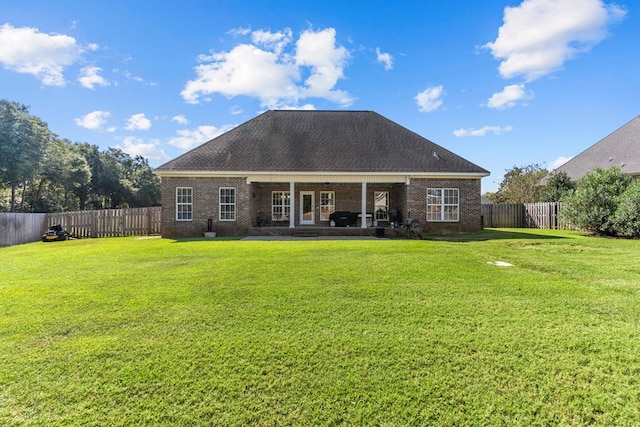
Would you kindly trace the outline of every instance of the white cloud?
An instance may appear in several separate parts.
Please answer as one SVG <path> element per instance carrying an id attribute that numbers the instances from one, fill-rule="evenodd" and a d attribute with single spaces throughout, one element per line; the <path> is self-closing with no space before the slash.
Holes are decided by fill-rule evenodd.
<path id="1" fill-rule="evenodd" d="M 315 106 L 311 104 L 306 104 L 302 105 L 283 105 L 279 106 L 280 109 L 287 110 L 316 110 Z"/>
<path id="2" fill-rule="evenodd" d="M 550 162 L 547 168 L 550 171 L 552 171 L 563 165 L 565 163 L 572 159 L 572 157 L 565 157 L 561 156 L 554 160 L 555 161 Z"/>
<path id="3" fill-rule="evenodd" d="M 96 110 L 85 115 L 80 118 L 75 118 L 74 120 L 77 125 L 84 128 L 94 130 L 100 129 L 104 125 L 111 114 L 107 111 Z"/>
<path id="4" fill-rule="evenodd" d="M 478 129 L 473 128 L 465 129 L 459 129 L 454 131 L 453 133 L 456 137 L 479 136 L 484 136 L 488 133 L 492 133 L 496 135 L 503 134 L 501 133 L 509 132 L 513 130 L 513 126 L 503 126 L 505 127 L 497 126 L 485 126 Z"/>
<path id="5" fill-rule="evenodd" d="M 187 125 L 188 123 L 188 122 L 187 118 L 183 115 L 177 115 L 173 117 L 172 118 L 171 120 L 181 125 Z"/>
<path id="6" fill-rule="evenodd" d="M 285 46 L 292 42 L 292 30 L 288 28 L 283 31 L 274 33 L 261 30 L 254 31 L 252 34 L 252 40 L 256 45 L 261 46 L 274 51 L 275 54 L 279 56 L 282 52 Z"/>
<path id="7" fill-rule="evenodd" d="M 126 70 L 121 72 L 124 77 L 130 80 L 149 86 L 157 86 L 157 83 L 153 82 L 145 81 L 142 77 L 135 75 L 129 71 Z"/>
<path id="8" fill-rule="evenodd" d="M 124 138 L 123 139 L 122 144 L 116 147 L 119 148 L 126 153 L 132 156 L 140 155 L 152 161 L 165 161 L 169 159 L 169 156 L 160 147 L 160 141 L 155 139 L 145 141 L 145 140 L 129 136 Z"/>
<path id="9" fill-rule="evenodd" d="M 293 42 L 290 29 L 279 32 L 255 31 L 251 33 L 253 44 L 240 44 L 227 52 L 214 52 L 210 55 L 200 55 L 199 60 L 200 64 L 195 68 L 197 77 L 187 82 L 181 94 L 184 100 L 189 103 L 199 103 L 202 98 L 212 94 L 220 94 L 229 98 L 242 95 L 258 98 L 264 107 L 273 108 L 286 104 L 296 104 L 302 99 L 314 97 L 322 98 L 348 106 L 353 102 L 351 96 L 345 92 L 334 88 L 338 80 L 344 77 L 343 72 L 349 54 L 345 47 L 336 45 L 334 28 L 330 28 L 315 32 L 311 30 L 303 32 L 295 44 L 295 53 L 289 45 Z M 308 77 L 301 83 L 304 74 Z M 289 46 L 289 52 L 284 51 Z"/>
<path id="10" fill-rule="evenodd" d="M 245 36 L 251 33 L 251 31 L 250 27 L 238 27 L 240 28 L 231 29 L 226 33 L 230 34 L 235 37 Z"/>
<path id="11" fill-rule="evenodd" d="M 415 99 L 418 105 L 419 111 L 424 112 L 429 112 L 437 110 L 441 106 L 443 102 L 441 98 L 444 94 L 443 86 L 439 86 L 429 87 L 424 90 L 416 95 Z"/>
<path id="12" fill-rule="evenodd" d="M 214 138 L 235 127 L 235 125 L 227 125 L 217 129 L 215 126 L 200 126 L 193 130 L 178 130 L 177 132 L 178 136 L 170 139 L 169 144 L 184 150 L 187 150 L 206 142 Z"/>
<path id="13" fill-rule="evenodd" d="M 268 105 L 282 98 L 294 98 L 296 94 L 294 81 L 297 76 L 297 69 L 291 64 L 279 63 L 276 55 L 270 52 L 264 51 L 252 45 L 242 44 L 235 47 L 229 52 L 215 53 L 209 57 L 200 57 L 202 64 L 196 67 L 197 79 L 188 81 L 181 94 L 187 103 L 198 103 L 201 96 L 218 93 L 230 98 L 235 96 L 244 95 L 260 98 L 264 106 Z"/>
<path id="14" fill-rule="evenodd" d="M 124 71 L 123 74 L 127 79 L 138 82 L 143 83 L 144 83 L 144 79 L 142 77 L 134 75 L 129 71 Z"/>
<path id="15" fill-rule="evenodd" d="M 101 86 L 108 86 L 111 84 L 98 74 L 103 70 L 99 67 L 93 66 L 88 66 L 90 67 L 85 67 L 80 70 L 80 76 L 78 79 L 81 85 L 86 88 L 93 90 L 96 85 Z"/>
<path id="16" fill-rule="evenodd" d="M 531 99 L 534 95 L 532 91 L 526 92 L 524 84 L 514 84 L 504 87 L 502 92 L 495 93 L 488 99 L 487 105 L 489 108 L 501 110 L 513 107 L 520 101 L 525 101 Z"/>
<path id="17" fill-rule="evenodd" d="M 145 113 L 133 114 L 128 120 L 126 128 L 128 130 L 147 130 L 151 128 L 151 121 L 145 117 Z"/>
<path id="18" fill-rule="evenodd" d="M 301 90 L 301 97 L 319 97 L 328 99 L 346 106 L 354 102 L 349 94 L 343 91 L 333 89 L 339 79 L 344 77 L 343 71 L 350 53 L 342 46 L 336 48 L 335 41 L 336 32 L 332 27 L 316 32 L 309 30 L 302 33 L 296 45 L 296 54 L 295 58 L 297 66 L 311 66 L 311 74 L 305 81 L 306 87 Z"/>
<path id="19" fill-rule="evenodd" d="M 560 69 L 566 61 L 583 52 L 587 52 L 590 48 L 607 36 L 606 27 L 624 16 L 626 11 L 615 5 L 607 5 L 601 0 L 525 0 L 518 6 L 504 8 L 503 24 L 500 28 L 497 39 L 484 45 L 496 59 L 502 60 L 498 70 L 504 78 L 522 76 L 531 81 Z"/>
<path id="20" fill-rule="evenodd" d="M 385 53 L 381 52 L 379 48 L 376 48 L 377 61 L 384 64 L 385 70 L 391 70 L 393 67 L 393 58 L 389 53 Z"/>
<path id="21" fill-rule="evenodd" d="M 63 73 L 64 69 L 78 61 L 84 50 L 73 37 L 65 35 L 41 33 L 38 29 L 29 27 L 16 28 L 9 24 L 5 24 L 0 27 L 0 62 L 8 69 L 20 73 L 31 74 L 40 80 L 42 84 L 49 86 L 64 86 L 66 82 Z"/>

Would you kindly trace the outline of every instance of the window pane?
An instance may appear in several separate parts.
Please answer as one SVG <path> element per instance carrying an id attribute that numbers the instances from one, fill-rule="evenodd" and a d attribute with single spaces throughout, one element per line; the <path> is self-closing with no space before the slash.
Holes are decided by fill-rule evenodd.
<path id="1" fill-rule="evenodd" d="M 439 206 L 429 206 L 427 210 L 427 220 L 430 221 L 439 221 L 441 216 L 441 207 Z"/>
<path id="2" fill-rule="evenodd" d="M 428 188 L 427 191 L 427 221 L 459 221 L 459 189 L 455 188 L 441 189 Z"/>
<path id="3" fill-rule="evenodd" d="M 374 206 L 375 220 L 386 221 L 388 220 L 389 200 L 389 192 L 374 192 Z"/>
<path id="4" fill-rule="evenodd" d="M 183 221 L 188 221 L 192 220 L 192 188 L 188 187 L 176 187 L 176 220 Z"/>
<path id="5" fill-rule="evenodd" d="M 219 215 L 221 221 L 234 221 L 236 217 L 236 208 L 235 204 L 236 188 L 219 188 Z"/>
<path id="6" fill-rule="evenodd" d="M 329 221 L 329 218 L 332 213 L 335 212 L 335 192 L 320 192 L 320 221 Z"/>
<path id="7" fill-rule="evenodd" d="M 285 221 L 289 219 L 290 205 L 290 192 L 283 192 L 277 191 L 272 193 L 272 220 L 277 221 Z"/>

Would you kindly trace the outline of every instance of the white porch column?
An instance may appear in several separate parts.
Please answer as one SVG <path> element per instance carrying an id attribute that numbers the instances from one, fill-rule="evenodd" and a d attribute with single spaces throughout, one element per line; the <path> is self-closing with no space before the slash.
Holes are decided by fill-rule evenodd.
<path id="1" fill-rule="evenodd" d="M 295 228 L 295 212 L 296 214 L 295 205 L 296 205 L 295 200 L 295 183 L 294 181 L 290 181 L 290 201 L 289 228 Z"/>
<path id="2" fill-rule="evenodd" d="M 361 228 L 367 228 L 366 207 L 367 182 L 363 180 L 362 184 L 361 199 Z"/>

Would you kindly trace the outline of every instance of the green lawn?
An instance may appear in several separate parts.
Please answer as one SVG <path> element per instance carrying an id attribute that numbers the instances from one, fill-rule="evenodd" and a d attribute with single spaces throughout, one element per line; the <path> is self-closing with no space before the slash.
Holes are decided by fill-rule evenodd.
<path id="1" fill-rule="evenodd" d="M 34 426 L 361 425 L 392 426 L 455 425 L 640 426 L 640 241 L 590 238 L 571 232 L 540 230 L 487 230 L 478 235 L 434 240 L 300 241 L 169 240 L 156 238 L 88 239 L 0 248 L 0 426 Z M 495 266 L 496 260 L 511 263 L 512 267 Z"/>

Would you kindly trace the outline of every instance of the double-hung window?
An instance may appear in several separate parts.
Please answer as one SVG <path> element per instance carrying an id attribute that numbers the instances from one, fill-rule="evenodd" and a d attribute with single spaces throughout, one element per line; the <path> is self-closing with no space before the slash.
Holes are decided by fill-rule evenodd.
<path id="1" fill-rule="evenodd" d="M 176 221 L 191 221 L 193 214 L 193 189 L 190 187 L 176 187 Z"/>
<path id="2" fill-rule="evenodd" d="M 321 191 L 320 194 L 320 221 L 330 221 L 330 215 L 335 212 L 335 193 L 332 191 Z"/>
<path id="3" fill-rule="evenodd" d="M 235 187 L 219 187 L 219 221 L 236 221 L 236 191 Z"/>
<path id="4" fill-rule="evenodd" d="M 434 222 L 454 222 L 459 221 L 459 189 L 455 188 L 427 188 L 427 221 Z"/>
<path id="5" fill-rule="evenodd" d="M 272 191 L 272 221 L 288 221 L 290 216 L 290 191 Z"/>

